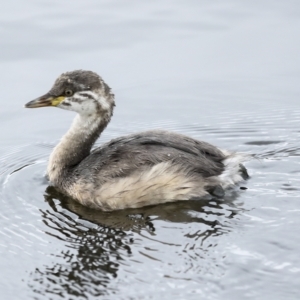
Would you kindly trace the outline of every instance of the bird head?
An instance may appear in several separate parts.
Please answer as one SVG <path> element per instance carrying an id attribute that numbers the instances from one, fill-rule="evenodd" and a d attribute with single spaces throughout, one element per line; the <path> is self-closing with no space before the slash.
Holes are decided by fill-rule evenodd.
<path id="1" fill-rule="evenodd" d="M 24 106 L 27 108 L 35 108 L 49 106 L 56 107 L 77 112 L 81 115 L 91 115 L 105 113 L 112 114 L 113 108 L 115 106 L 114 97 L 109 87 L 102 79 L 99 75 L 91 71 L 79 70 L 64 73 L 57 78 L 53 86 L 48 93 L 29 102 Z"/>

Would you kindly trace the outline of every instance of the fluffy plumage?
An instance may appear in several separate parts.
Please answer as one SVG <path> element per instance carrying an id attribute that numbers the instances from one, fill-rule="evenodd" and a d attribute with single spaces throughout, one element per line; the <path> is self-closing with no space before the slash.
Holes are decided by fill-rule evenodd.
<path id="1" fill-rule="evenodd" d="M 248 174 L 241 162 L 245 160 L 246 156 L 221 150 L 205 142 L 199 141 L 183 135 L 171 132 L 154 130 L 130 135 L 112 140 L 91 152 L 92 146 L 110 121 L 115 104 L 113 95 L 107 84 L 95 72 L 79 70 L 62 74 L 55 82 L 51 90 L 45 95 L 26 104 L 27 107 L 55 106 L 65 109 L 74 111 L 78 113 L 70 129 L 55 148 L 50 157 L 47 171 L 51 183 L 62 192 L 70 196 L 84 205 L 98 209 L 109 210 L 138 207 L 172 201 L 196 199 L 209 195 L 220 196 L 224 194 L 223 190 L 247 178 Z"/>

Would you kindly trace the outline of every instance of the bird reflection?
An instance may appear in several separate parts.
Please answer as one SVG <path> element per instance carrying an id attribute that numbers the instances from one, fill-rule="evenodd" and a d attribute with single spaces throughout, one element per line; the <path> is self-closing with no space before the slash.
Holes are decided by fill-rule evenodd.
<path id="1" fill-rule="evenodd" d="M 45 194 L 45 199 L 49 204 L 51 210 L 41 211 L 43 221 L 49 229 L 46 233 L 63 241 L 66 246 L 60 253 L 54 254 L 56 257 L 53 265 L 37 269 L 31 273 L 29 284 L 33 291 L 44 295 L 54 294 L 61 297 L 68 295 L 68 298 L 76 297 L 83 298 L 95 297 L 115 293 L 110 288 L 111 281 L 118 276 L 119 268 L 127 264 L 128 258 L 133 256 L 131 247 L 135 247 L 135 238 L 146 231 L 150 235 L 155 236 L 159 230 L 156 226 L 156 220 L 175 223 L 186 223 L 197 222 L 205 225 L 196 233 L 189 233 L 184 236 L 196 240 L 201 240 L 201 244 L 212 235 L 215 237 L 230 231 L 226 224 L 229 218 L 233 218 L 240 210 L 232 201 L 236 196 L 231 197 L 231 202 L 227 202 L 227 209 L 223 209 L 224 202 L 210 201 L 185 201 L 163 204 L 156 206 L 110 212 L 96 211 L 83 206 L 59 192 L 53 187 L 47 187 Z"/>
<path id="2" fill-rule="evenodd" d="M 233 190 L 223 201 L 207 201 L 207 199 L 174 202 L 151 206 L 133 209 L 127 209 L 111 212 L 105 212 L 98 210 L 96 210 L 83 206 L 69 197 L 61 193 L 51 186 L 46 189 L 45 198 L 54 211 L 57 211 L 56 205 L 54 199 L 60 200 L 61 207 L 74 213 L 82 219 L 86 220 L 99 225 L 120 230 L 137 232 L 141 230 L 146 230 L 151 233 L 155 231 L 153 221 L 158 220 L 162 220 L 170 222 L 181 223 L 196 222 L 205 223 L 209 226 L 213 226 L 212 223 L 201 217 L 189 213 L 190 212 L 197 212 L 206 214 L 220 214 L 224 213 L 222 206 L 224 202 L 228 205 L 232 206 L 232 215 L 226 217 L 230 218 L 234 216 L 238 210 L 235 203 L 232 202 L 238 197 L 239 193 L 237 190 Z M 213 208 L 213 211 L 209 209 L 209 207 Z"/>

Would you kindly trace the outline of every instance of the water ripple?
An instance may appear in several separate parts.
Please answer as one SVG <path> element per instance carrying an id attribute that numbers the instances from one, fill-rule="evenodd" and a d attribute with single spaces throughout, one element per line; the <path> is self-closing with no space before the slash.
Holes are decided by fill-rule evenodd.
<path id="1" fill-rule="evenodd" d="M 289 241 L 295 238 L 295 234 L 284 235 L 281 241 L 275 238 L 278 231 L 283 231 L 289 222 L 297 223 L 300 210 L 295 207 L 295 201 L 299 196 L 299 180 L 300 164 L 298 160 L 300 149 L 298 144 L 300 116 L 300 112 L 274 111 L 265 118 L 246 114 L 220 118 L 218 124 L 202 126 L 195 123 L 189 125 L 167 120 L 149 124 L 133 122 L 124 127 L 111 127 L 105 134 L 102 142 L 121 134 L 133 132 L 137 129 L 161 128 L 173 130 L 210 141 L 224 148 L 234 148 L 238 150 L 256 154 L 256 158 L 247 164 L 252 177 L 243 190 L 237 191 L 222 201 L 189 201 L 109 213 L 92 210 L 82 206 L 48 186 L 44 175 L 47 159 L 54 144 L 42 143 L 1 149 L 0 164 L 1 228 L 0 232 L 1 238 L 0 249 L 4 249 L 4 259 L 19 254 L 23 260 L 24 268 L 29 271 L 28 284 L 33 293 L 58 298 L 64 296 L 86 298 L 121 294 L 135 298 L 140 296 L 139 287 L 142 283 L 144 292 L 150 294 L 155 289 L 158 296 L 164 291 L 170 295 L 180 293 L 187 295 L 187 289 L 201 295 L 206 291 L 214 293 L 231 285 L 237 289 L 241 286 L 246 289 L 247 274 L 246 269 L 252 270 L 251 263 L 258 269 L 251 280 L 257 280 L 266 274 L 272 274 L 269 279 L 272 284 L 278 284 L 278 271 L 283 273 L 290 279 L 300 270 Z M 288 117 L 287 127 L 275 126 L 277 120 L 281 122 Z M 265 254 L 265 249 L 278 253 L 270 257 Z M 283 259 L 285 251 L 290 251 L 290 258 Z M 263 245 L 257 249 L 253 245 L 254 241 Z M 268 239 L 260 234 L 262 230 L 267 233 Z M 245 231 L 249 237 L 242 238 Z M 237 277 L 234 281 L 231 272 Z M 135 288 L 135 296 L 131 291 Z M 131 289 L 126 289 L 130 283 Z"/>

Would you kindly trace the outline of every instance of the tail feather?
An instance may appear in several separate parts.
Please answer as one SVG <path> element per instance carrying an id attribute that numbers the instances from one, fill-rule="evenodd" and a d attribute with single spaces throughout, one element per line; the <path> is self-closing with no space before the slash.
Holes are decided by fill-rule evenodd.
<path id="1" fill-rule="evenodd" d="M 252 155 L 244 153 L 230 153 L 224 150 L 221 151 L 226 155 L 226 157 L 223 161 L 223 163 L 225 167 L 224 171 L 218 176 L 220 183 L 223 188 L 227 188 L 236 184 L 242 181 L 246 180 L 250 177 L 245 167 L 242 163 L 251 159 Z"/>

